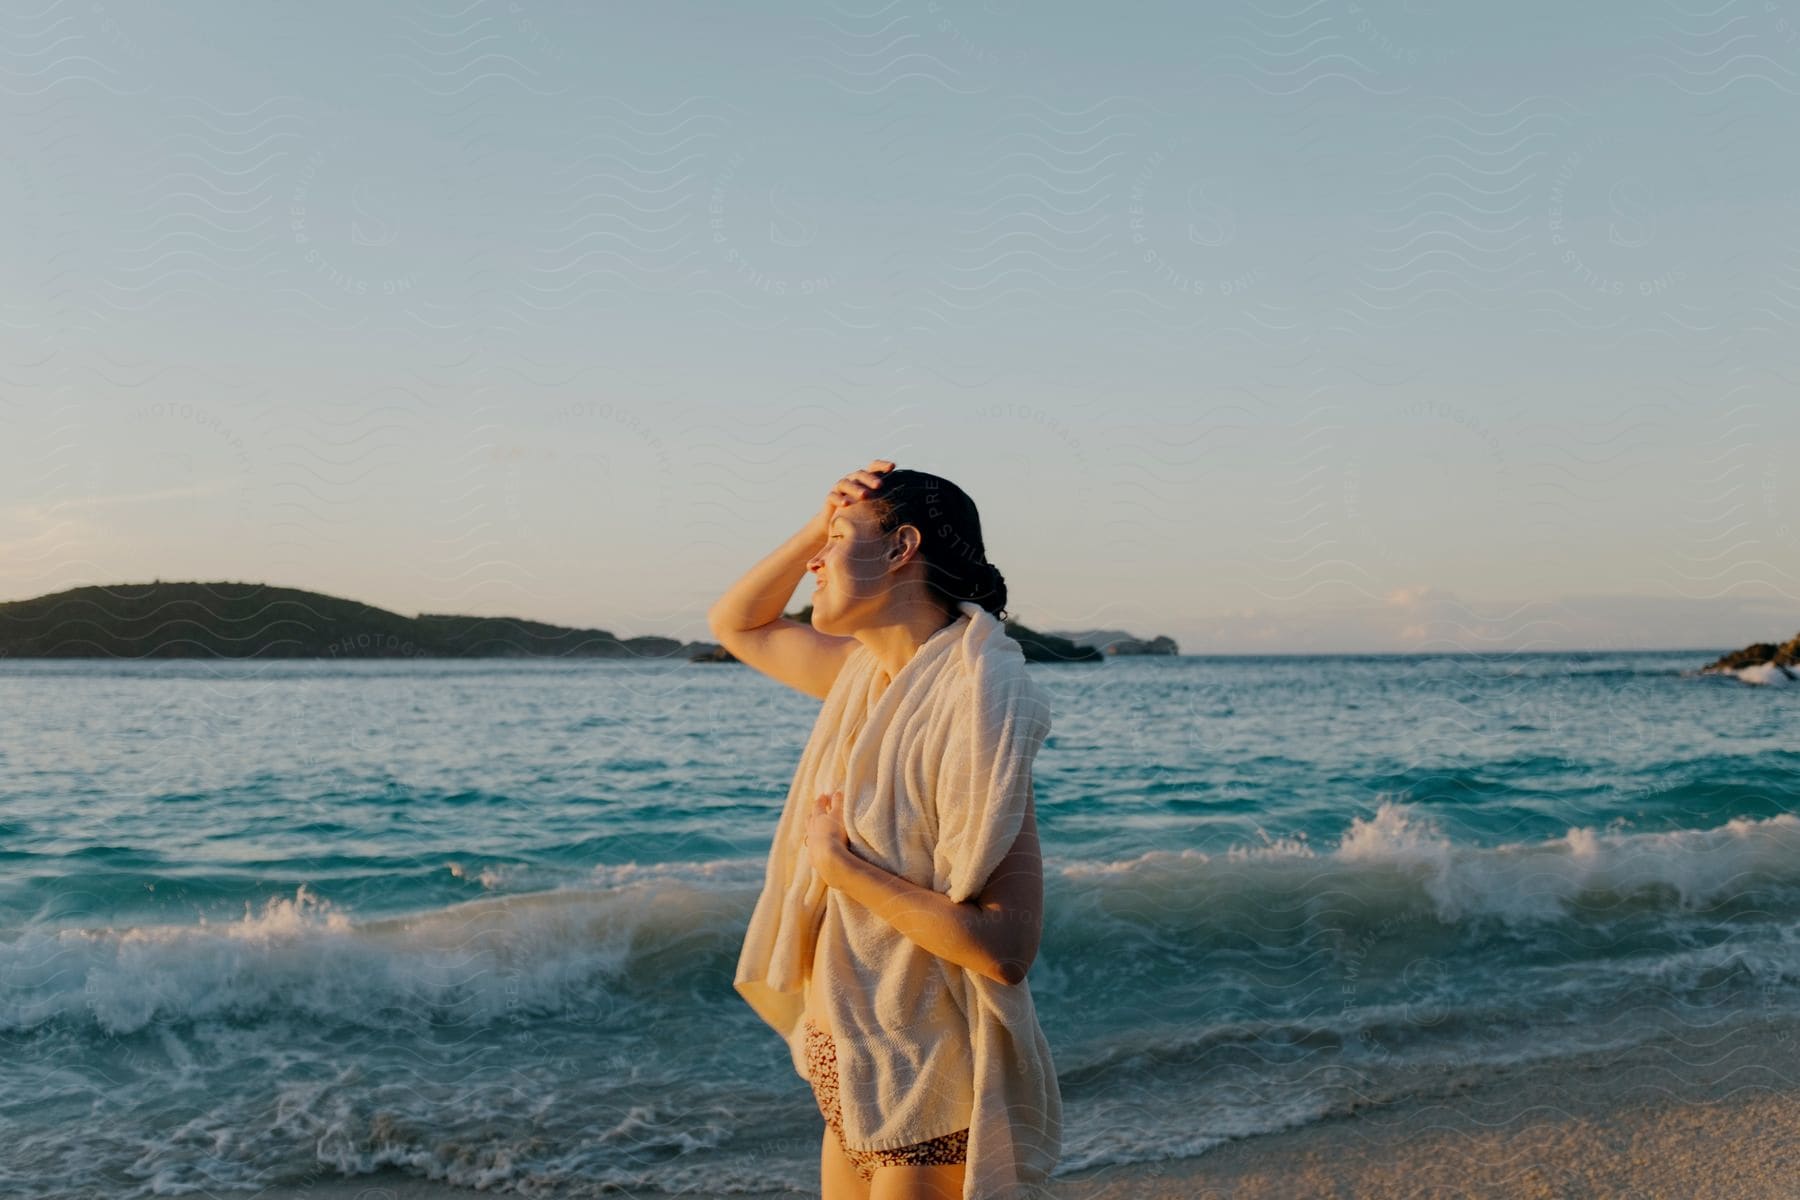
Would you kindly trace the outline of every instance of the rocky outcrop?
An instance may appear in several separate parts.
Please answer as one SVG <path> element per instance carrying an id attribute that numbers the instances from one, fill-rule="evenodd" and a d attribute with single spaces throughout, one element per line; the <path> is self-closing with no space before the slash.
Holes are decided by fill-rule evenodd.
<path id="1" fill-rule="evenodd" d="M 1179 656 L 1179 650 L 1173 639 L 1163 635 L 1147 640 L 1140 640 L 1125 631 L 1113 630 L 1083 630 L 1063 633 L 1059 635 L 1075 643 L 1090 646 L 1108 656 L 1141 655 L 1160 655 Z"/>
<path id="2" fill-rule="evenodd" d="M 1178 656 L 1179 652 L 1175 642 L 1167 636 L 1160 635 L 1148 641 L 1127 640 L 1111 643 L 1105 647 L 1104 652 L 1114 656 L 1137 655 L 1155 655 Z"/>
<path id="3" fill-rule="evenodd" d="M 1737 651 L 1729 653 L 1700 670 L 1702 674 L 1731 673 L 1762 668 L 1779 674 L 1787 680 L 1800 680 L 1800 634 L 1780 645 L 1770 643 L 1756 643 Z"/>

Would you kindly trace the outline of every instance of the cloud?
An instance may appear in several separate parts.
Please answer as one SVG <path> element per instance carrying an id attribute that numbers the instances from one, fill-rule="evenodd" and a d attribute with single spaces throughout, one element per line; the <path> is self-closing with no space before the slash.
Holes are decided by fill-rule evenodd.
<path id="1" fill-rule="evenodd" d="M 1662 648 L 1730 650 L 1754 641 L 1782 641 L 1800 631 L 1800 605 L 1769 598 L 1694 598 L 1607 594 L 1560 596 L 1522 601 L 1465 601 L 1458 593 L 1425 584 L 1410 584 L 1390 590 L 1377 602 L 1306 609 L 1230 609 L 1194 624 L 1150 631 L 1171 633 L 1184 654 L 1424 652 L 1498 654 L 1524 651 Z"/>
<path id="2" fill-rule="evenodd" d="M 1431 590 L 1427 585 L 1414 585 L 1409 587 L 1400 587 L 1389 592 L 1383 600 L 1387 605 L 1395 607 L 1410 607 L 1416 603 L 1419 598 Z"/>
<path id="3" fill-rule="evenodd" d="M 213 496 L 225 493 L 234 483 L 229 480 L 215 480 L 195 484 L 136 493 L 113 495 L 93 495 L 58 500 L 48 503 L 30 503 L 15 505 L 0 511 L 0 518 L 22 522 L 43 522 L 58 518 L 69 510 L 93 509 L 124 504 L 133 504 L 163 500 Z"/>

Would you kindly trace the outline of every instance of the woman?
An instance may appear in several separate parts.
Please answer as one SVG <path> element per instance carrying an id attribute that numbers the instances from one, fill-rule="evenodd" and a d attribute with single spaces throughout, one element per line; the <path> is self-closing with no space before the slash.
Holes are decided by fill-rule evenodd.
<path id="1" fill-rule="evenodd" d="M 1042 873 L 1029 772 L 1050 725 L 1047 699 L 1026 673 L 1021 649 L 1003 630 L 1006 582 L 985 556 L 978 514 L 966 494 L 947 480 L 879 460 L 840 479 L 813 520 L 746 574 L 708 614 L 715 635 L 731 654 L 779 681 L 825 701 L 791 785 L 734 981 L 737 991 L 787 1040 L 795 1070 L 810 1083 L 827 1126 L 820 1151 L 823 1200 L 985 1200 L 1017 1196 L 1046 1180 L 1060 1153 L 1061 1105 L 1052 1061 L 1024 980 L 1042 933 Z M 803 569 L 817 576 L 810 627 L 780 616 Z"/>

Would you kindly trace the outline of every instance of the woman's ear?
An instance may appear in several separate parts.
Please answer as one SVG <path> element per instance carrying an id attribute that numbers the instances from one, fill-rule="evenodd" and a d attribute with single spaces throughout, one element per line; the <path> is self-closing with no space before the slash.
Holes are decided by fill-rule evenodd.
<path id="1" fill-rule="evenodd" d="M 895 535 L 897 544 L 889 553 L 889 559 L 903 558 L 909 551 L 916 549 L 922 543 L 922 538 L 917 528 L 909 524 L 900 526 Z"/>

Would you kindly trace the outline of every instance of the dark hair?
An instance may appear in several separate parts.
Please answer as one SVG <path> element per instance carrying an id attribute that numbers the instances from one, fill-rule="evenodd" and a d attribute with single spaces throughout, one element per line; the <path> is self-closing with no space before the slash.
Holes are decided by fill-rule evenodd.
<path id="1" fill-rule="evenodd" d="M 1007 618 L 1007 585 L 1001 572 L 987 561 L 978 512 L 972 499 L 961 488 L 938 475 L 897 468 L 882 475 L 880 486 L 863 502 L 874 505 L 879 529 L 885 535 L 908 523 L 922 535 L 919 556 L 926 564 L 926 587 L 943 599 L 952 616 L 957 614 L 956 601 L 973 601 L 1004 622 Z"/>

